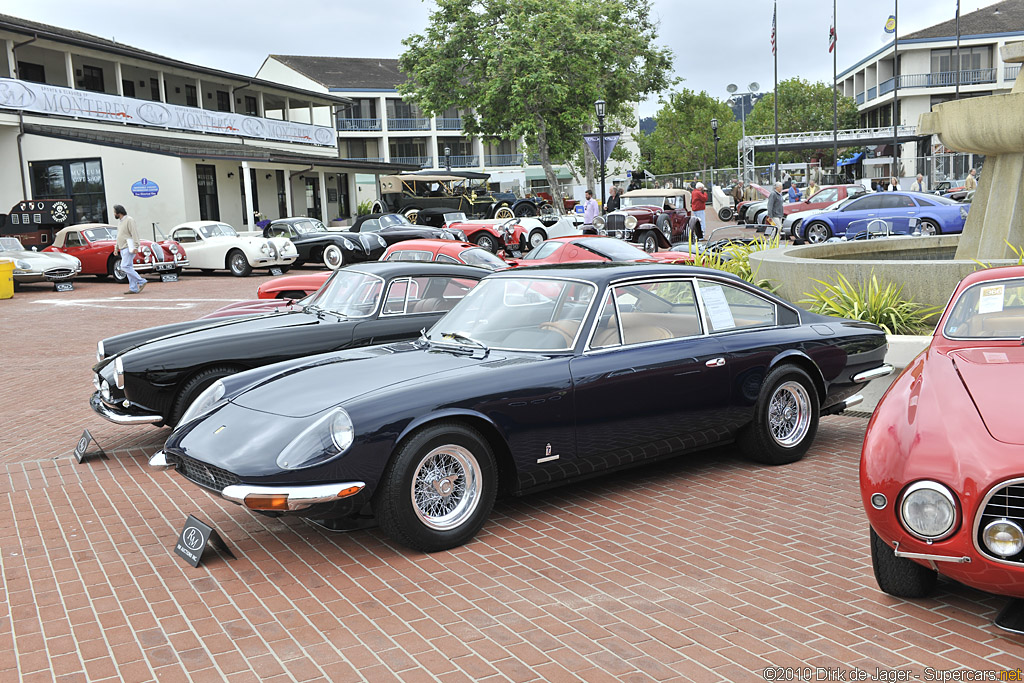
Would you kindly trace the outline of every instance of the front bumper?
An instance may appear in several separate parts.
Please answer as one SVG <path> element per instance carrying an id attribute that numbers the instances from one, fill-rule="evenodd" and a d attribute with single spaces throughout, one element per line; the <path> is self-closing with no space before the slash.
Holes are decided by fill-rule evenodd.
<path id="1" fill-rule="evenodd" d="M 111 422 L 121 425 L 156 424 L 163 422 L 163 416 L 159 415 L 143 414 L 127 412 L 125 410 L 109 405 L 103 401 L 99 391 L 95 391 L 92 395 L 89 402 L 91 407 L 97 414 Z"/>
<path id="2" fill-rule="evenodd" d="M 69 281 L 76 277 L 81 271 L 67 268 L 56 268 L 45 271 L 21 271 L 15 270 L 13 273 L 13 279 L 19 283 L 58 282 Z"/>
<path id="3" fill-rule="evenodd" d="M 166 273 L 174 272 L 178 269 L 189 267 L 189 261 L 187 259 L 179 261 L 166 261 L 154 262 L 134 263 L 134 269 L 139 273 L 147 272 Z"/>

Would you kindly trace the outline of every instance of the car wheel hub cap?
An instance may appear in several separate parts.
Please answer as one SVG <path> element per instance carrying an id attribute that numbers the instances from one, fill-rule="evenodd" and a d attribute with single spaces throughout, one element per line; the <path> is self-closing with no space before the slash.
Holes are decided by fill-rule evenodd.
<path id="1" fill-rule="evenodd" d="M 784 447 L 792 447 L 801 442 L 809 430 L 811 414 L 811 405 L 810 398 L 805 388 L 800 383 L 793 381 L 783 383 L 777 388 L 771 398 L 768 409 L 768 426 L 773 439 L 780 445 Z"/>
<path id="2" fill-rule="evenodd" d="M 421 460 L 413 476 L 411 495 L 415 513 L 421 522 L 429 528 L 442 531 L 454 529 L 461 525 L 473 514 L 479 503 L 482 474 L 479 463 L 470 451 L 459 445 L 446 445 L 433 449 Z"/>

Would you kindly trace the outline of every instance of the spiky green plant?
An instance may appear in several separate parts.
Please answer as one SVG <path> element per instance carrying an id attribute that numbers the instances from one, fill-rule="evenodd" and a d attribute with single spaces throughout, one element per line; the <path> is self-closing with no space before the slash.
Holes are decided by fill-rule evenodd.
<path id="1" fill-rule="evenodd" d="M 823 288 L 815 288 L 814 293 L 804 293 L 807 298 L 800 301 L 812 312 L 833 316 L 865 321 L 879 325 L 887 334 L 916 334 L 928 328 L 928 319 L 940 311 L 941 307 L 925 306 L 903 298 L 903 286 L 890 282 L 883 288 L 872 271 L 870 281 L 854 284 L 838 272 L 835 284 L 815 279 Z"/>
<path id="2" fill-rule="evenodd" d="M 751 253 L 778 247 L 779 243 L 778 237 L 769 238 L 760 236 L 750 243 L 735 243 L 727 245 L 721 252 L 698 251 L 691 236 L 690 250 L 694 258 L 693 265 L 720 270 L 731 273 L 753 284 L 769 291 L 774 291 L 775 287 L 766 279 L 757 279 L 757 271 L 751 266 L 749 258 Z"/>

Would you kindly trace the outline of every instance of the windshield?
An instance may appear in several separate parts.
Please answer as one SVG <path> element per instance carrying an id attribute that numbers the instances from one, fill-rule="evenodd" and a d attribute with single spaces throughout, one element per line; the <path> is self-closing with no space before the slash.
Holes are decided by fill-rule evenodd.
<path id="1" fill-rule="evenodd" d="M 348 317 L 366 317 L 375 313 L 385 281 L 377 276 L 362 273 L 352 270 L 340 270 L 335 272 L 321 288 L 304 303 L 308 305 Z"/>
<path id="2" fill-rule="evenodd" d="M 648 254 L 642 250 L 628 243 L 618 239 L 606 237 L 595 237 L 577 241 L 576 245 L 613 261 L 632 261 L 648 258 Z"/>
<path id="3" fill-rule="evenodd" d="M 198 226 L 198 231 L 206 238 L 221 236 L 228 237 L 238 237 L 237 233 L 232 226 L 224 224 L 211 224 L 211 225 Z"/>
<path id="4" fill-rule="evenodd" d="M 84 230 L 81 233 L 86 237 L 88 241 L 93 242 L 101 240 L 115 240 L 117 236 L 117 230 L 114 228 L 105 228 L 95 228 Z"/>
<path id="5" fill-rule="evenodd" d="M 494 254 L 482 248 L 475 247 L 463 251 L 460 255 L 461 260 L 468 265 L 483 267 L 492 270 L 500 270 L 505 268 L 509 265 Z"/>
<path id="6" fill-rule="evenodd" d="M 398 214 L 386 214 L 379 217 L 379 227 L 382 228 L 400 226 L 411 225 L 410 221 L 405 216 Z"/>
<path id="7" fill-rule="evenodd" d="M 306 221 L 298 221 L 293 223 L 292 226 L 298 234 L 305 234 L 319 232 L 327 232 L 326 227 L 318 221 L 312 220 Z"/>
<path id="8" fill-rule="evenodd" d="M 466 222 L 467 218 L 466 214 L 462 212 L 454 212 L 450 213 L 443 213 L 443 220 L 445 224 L 449 224 L 457 222 Z"/>
<path id="9" fill-rule="evenodd" d="M 976 284 L 967 289 L 961 294 L 949 315 L 943 333 L 945 337 L 974 339 L 983 338 L 1024 339 L 1024 277 L 995 282 L 991 281 Z"/>
<path id="10" fill-rule="evenodd" d="M 24 248 L 18 239 L 13 237 L 0 237 L 0 251 L 23 251 Z"/>
<path id="11" fill-rule="evenodd" d="M 667 202 L 675 203 L 675 197 L 670 198 L 663 196 L 636 196 L 632 197 L 624 195 L 621 199 L 620 208 L 624 208 L 644 206 L 656 206 L 661 207 L 665 206 Z"/>
<path id="12" fill-rule="evenodd" d="M 432 342 L 449 345 L 473 346 L 523 351 L 569 351 L 578 337 L 582 323 L 597 289 L 592 283 L 555 279 L 522 277 L 484 280 L 429 331 L 427 338 Z"/>

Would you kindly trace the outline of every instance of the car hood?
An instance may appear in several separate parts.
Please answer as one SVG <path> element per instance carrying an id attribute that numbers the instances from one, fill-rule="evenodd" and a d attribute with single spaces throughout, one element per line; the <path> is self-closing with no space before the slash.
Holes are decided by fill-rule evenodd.
<path id="1" fill-rule="evenodd" d="M 1014 401 L 1008 399 L 1006 387 L 1020 386 L 1024 381 L 1024 346 L 975 347 L 956 351 L 949 354 L 959 376 L 980 414 L 989 432 L 996 440 L 1011 444 L 1024 445 L 1024 422 Z"/>
<path id="2" fill-rule="evenodd" d="M 611 212 L 612 214 L 629 215 L 648 215 L 656 213 L 660 213 L 663 209 L 654 205 L 648 206 L 634 206 L 621 209 Z"/>
<path id="3" fill-rule="evenodd" d="M 292 365 L 249 386 L 231 399 L 232 403 L 248 409 L 295 418 L 308 417 L 371 392 L 380 391 L 399 383 L 411 386 L 423 379 L 445 373 L 460 373 L 483 363 L 494 361 L 494 353 L 483 359 L 465 354 L 426 349 L 407 344 L 366 348 L 321 356 L 299 366 Z"/>
<path id="4" fill-rule="evenodd" d="M 42 270 L 57 267 L 68 267 L 73 269 L 80 266 L 80 261 L 76 257 L 58 252 L 37 252 L 29 250 L 24 250 L 20 251 L 8 251 L 0 252 L 0 258 L 10 258 L 25 261 L 31 264 L 33 270 Z"/>

